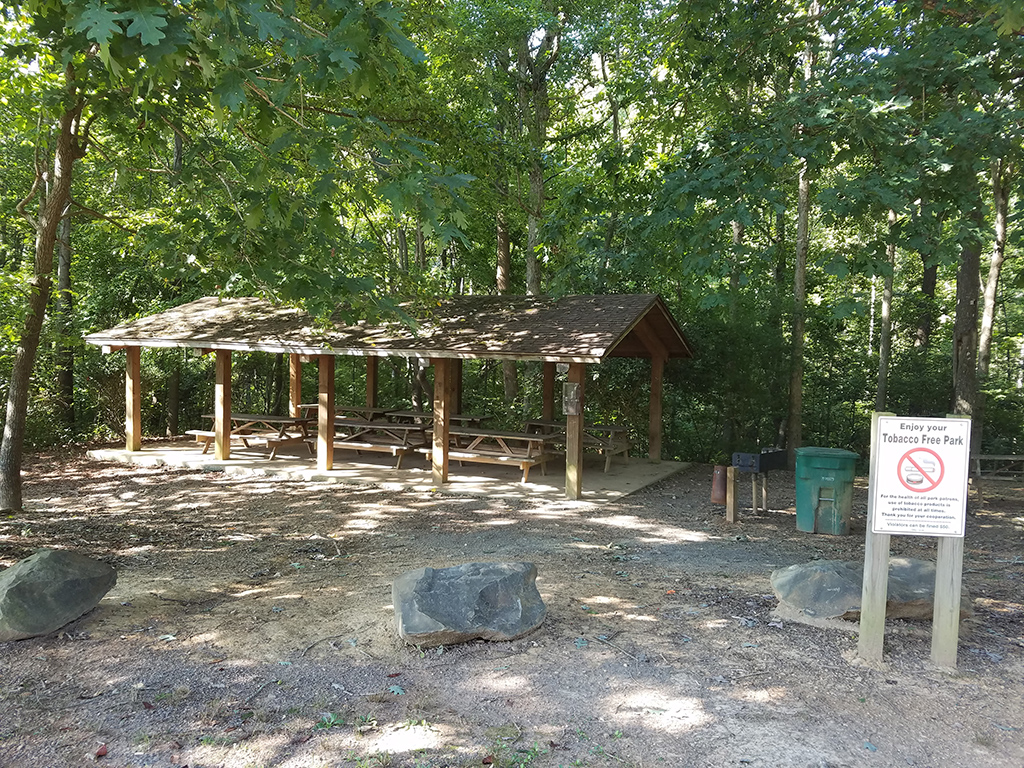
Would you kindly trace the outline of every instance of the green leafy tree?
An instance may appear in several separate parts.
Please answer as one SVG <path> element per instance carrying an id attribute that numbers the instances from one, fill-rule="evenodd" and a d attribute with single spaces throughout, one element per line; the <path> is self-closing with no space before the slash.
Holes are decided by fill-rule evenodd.
<path id="1" fill-rule="evenodd" d="M 0 454 L 0 509 L 21 506 L 21 467 L 30 381 L 51 290 L 51 275 L 58 228 L 72 207 L 75 167 L 108 131 L 154 147 L 172 132 L 187 140 L 189 127 L 212 120 L 231 129 L 228 142 L 201 150 L 209 175 L 226 189 L 219 217 L 191 216 L 200 236 L 217 247 L 218 256 L 235 262 L 227 274 L 242 274 L 288 298 L 305 296 L 312 301 L 338 287 L 357 288 L 339 264 L 325 264 L 324 247 L 332 239 L 346 246 L 327 201 L 338 185 L 333 159 L 368 132 L 393 141 L 390 131 L 360 110 L 366 94 L 381 86 L 416 51 L 400 29 L 401 14 L 391 5 L 326 4 L 309 10 L 290 3 L 280 6 L 209 2 L 171 3 L 32 0 L 3 7 L 5 51 L 3 78 L 7 92 L 30 94 L 36 110 L 21 119 L 37 126 L 34 180 L 16 209 L 32 227 L 35 239 L 34 267 L 25 289 L 24 320 L 13 361 Z M 298 161 L 319 172 L 289 196 L 278 189 L 259 195 L 269 176 L 289 177 L 289 166 Z M 382 139 L 377 146 L 397 155 L 394 145 Z M 309 247 L 309 237 L 316 232 L 323 240 Z M 253 145 L 260 160 L 251 160 Z"/>

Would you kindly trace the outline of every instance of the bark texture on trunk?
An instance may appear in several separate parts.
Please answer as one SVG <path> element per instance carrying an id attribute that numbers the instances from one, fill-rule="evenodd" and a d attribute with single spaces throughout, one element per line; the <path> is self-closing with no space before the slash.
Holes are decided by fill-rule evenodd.
<path id="1" fill-rule="evenodd" d="M 795 466 L 795 450 L 802 444 L 802 406 L 805 339 L 806 271 L 809 237 L 810 185 L 806 160 L 801 165 L 798 182 L 798 207 L 793 292 L 794 299 L 788 417 L 786 429 L 788 461 L 791 468 Z"/>
<path id="2" fill-rule="evenodd" d="M 921 292 L 922 306 L 915 335 L 914 346 L 923 349 L 929 346 L 931 333 L 933 305 L 937 283 L 938 264 L 929 264 L 927 255 L 922 254 L 921 258 L 923 265 Z"/>
<path id="3" fill-rule="evenodd" d="M 560 25 L 556 22 L 540 30 L 542 35 L 536 45 L 533 33 L 520 37 L 517 51 L 516 70 L 520 114 L 525 125 L 531 154 L 528 176 L 527 230 L 526 267 L 526 289 L 528 295 L 540 295 L 542 286 L 541 265 L 541 228 L 544 217 L 545 189 L 543 157 L 548 141 L 547 133 L 550 116 L 550 103 L 548 77 L 551 68 L 560 55 Z M 553 4 L 546 3 L 547 9 L 557 18 Z"/>
<path id="4" fill-rule="evenodd" d="M 36 217 L 26 216 L 34 226 L 36 234 L 33 276 L 29 282 L 28 305 L 23 327 L 14 356 L 6 408 L 3 438 L 0 444 L 0 509 L 20 509 L 22 505 L 21 471 L 31 377 L 36 358 L 42 326 L 51 290 L 51 277 L 58 225 L 65 214 L 69 203 L 74 162 L 84 155 L 84 143 L 79 144 L 78 129 L 83 104 L 75 97 L 73 90 L 74 74 L 70 64 L 65 73 L 73 106 L 63 113 L 59 121 L 49 193 L 41 204 Z M 23 212 L 28 199 L 18 208 Z M 36 183 L 41 183 L 41 169 L 36 169 L 40 176 Z"/>
<path id="5" fill-rule="evenodd" d="M 1001 158 L 991 165 L 991 183 L 993 202 L 994 230 L 993 244 L 988 273 L 983 292 L 983 305 L 978 345 L 976 395 L 974 419 L 972 426 L 972 442 L 974 451 L 980 453 L 981 449 L 986 403 L 985 387 L 989 378 L 993 330 L 1001 271 L 1006 257 L 1007 228 L 1009 200 L 1014 172 L 1014 165 Z"/>
<path id="6" fill-rule="evenodd" d="M 165 403 L 166 425 L 166 437 L 175 437 L 179 432 L 180 387 L 181 375 L 181 362 L 179 353 L 174 355 L 167 381 L 167 391 Z"/>
<path id="7" fill-rule="evenodd" d="M 953 413 L 974 417 L 977 397 L 978 304 L 980 287 L 980 260 L 982 244 L 980 239 L 972 238 L 962 247 L 956 287 L 956 305 L 953 334 Z M 980 206 L 970 216 L 979 230 L 984 218 Z M 972 434 L 972 444 L 976 443 Z M 972 432 L 978 427 L 976 423 Z"/>
<path id="8" fill-rule="evenodd" d="M 58 387 L 62 421 L 72 431 L 75 426 L 74 374 L 75 356 L 74 346 L 69 343 L 74 334 L 72 285 L 71 284 L 71 264 L 72 256 L 70 219 L 64 218 L 59 226 L 58 249 L 57 292 L 55 306 L 61 336 L 58 357 Z"/>
<path id="9" fill-rule="evenodd" d="M 809 161 L 806 157 L 801 160 L 798 178 L 797 224 L 793 286 L 794 299 L 788 416 L 787 420 L 786 443 L 789 467 L 795 468 L 795 450 L 802 444 L 802 404 L 805 342 L 806 282 L 806 269 L 809 246 L 809 224 L 811 201 L 811 185 Z M 809 85 L 813 80 L 817 54 L 817 44 L 813 39 L 809 39 L 805 48 L 803 60 L 804 82 Z M 818 0 L 812 0 L 809 7 L 809 15 L 816 16 L 819 11 Z"/>
<path id="10" fill-rule="evenodd" d="M 507 294 L 511 288 L 511 241 L 507 218 L 504 211 L 499 209 L 496 216 L 496 232 L 497 242 L 496 265 L 496 287 L 499 294 Z M 506 402 L 513 402 L 519 395 L 517 362 L 513 360 L 503 360 L 502 365 L 502 371 L 504 398 Z"/>
<path id="11" fill-rule="evenodd" d="M 890 364 L 892 327 L 891 326 L 891 311 L 896 250 L 895 237 L 896 213 L 890 209 L 889 220 L 890 241 L 887 245 L 886 250 L 887 261 L 890 268 L 889 272 L 885 275 L 880 316 L 879 349 L 879 360 L 876 390 L 875 411 L 882 412 L 886 411 L 888 373 Z"/>
<path id="12" fill-rule="evenodd" d="M 1013 166 L 1001 159 L 992 164 L 992 184 L 994 223 L 994 239 L 988 274 L 984 290 L 984 298 L 978 352 L 978 377 L 983 385 L 989 374 L 991 355 L 991 345 L 1000 275 L 1006 256 L 1008 205 L 1011 181 L 1013 176 Z"/>

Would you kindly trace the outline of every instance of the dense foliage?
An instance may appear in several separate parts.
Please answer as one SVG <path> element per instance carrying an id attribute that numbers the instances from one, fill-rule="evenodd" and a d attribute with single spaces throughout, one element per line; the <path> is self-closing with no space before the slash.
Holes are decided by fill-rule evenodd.
<path id="1" fill-rule="evenodd" d="M 36 0 L 0 6 L 6 53 L 0 68 L 0 379 L 9 379 L 33 289 L 39 229 L 28 222 L 49 192 L 61 116 L 76 104 L 80 149 L 65 211 L 67 274 L 57 275 L 32 373 L 25 439 L 34 447 L 113 436 L 124 422 L 121 362 L 80 344 L 82 334 L 211 293 L 269 296 L 323 313 L 343 301 L 353 318 L 389 311 L 391 299 L 461 292 L 660 292 L 684 327 L 698 357 L 666 369 L 665 457 L 705 461 L 786 441 L 795 348 L 801 355 L 800 441 L 866 452 L 870 414 L 877 407 L 908 415 L 983 414 L 982 452 L 1024 454 L 1024 323 L 1017 219 L 1022 141 L 1020 17 L 1013 7 L 978 3 L 660 2 L 522 0 L 278 3 Z M 211 400 L 212 365 L 172 350 L 144 353 L 147 430 L 154 435 L 195 426 Z M 466 365 L 468 405 L 516 420 L 539 412 L 539 367 L 519 366 L 520 387 L 510 389 L 500 364 L 486 361 Z M 587 405 L 603 418 L 627 421 L 644 441 L 646 413 L 635 393 L 648 377 L 639 361 L 619 361 L 591 370 Z M 236 403 L 254 410 L 281 409 L 287 398 L 287 360 L 256 354 L 236 360 Z M 406 406 L 414 396 L 418 365 L 392 360 L 381 365 L 382 400 Z M 974 322 L 978 395 L 963 382 L 961 331 Z M 361 399 L 361 360 L 339 362 L 339 398 Z"/>

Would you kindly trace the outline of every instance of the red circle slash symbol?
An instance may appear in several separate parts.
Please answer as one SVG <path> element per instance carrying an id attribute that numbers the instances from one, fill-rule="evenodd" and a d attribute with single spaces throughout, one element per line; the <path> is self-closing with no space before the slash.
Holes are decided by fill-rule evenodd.
<path id="1" fill-rule="evenodd" d="M 908 490 L 918 493 L 924 493 L 935 489 L 940 483 L 944 475 L 944 465 L 940 456 L 932 450 L 927 448 L 915 448 L 904 454 L 898 463 L 897 472 L 900 481 Z"/>

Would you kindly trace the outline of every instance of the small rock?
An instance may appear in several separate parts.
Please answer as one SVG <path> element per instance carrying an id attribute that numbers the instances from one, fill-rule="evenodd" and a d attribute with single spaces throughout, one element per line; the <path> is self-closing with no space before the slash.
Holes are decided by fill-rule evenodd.
<path id="1" fill-rule="evenodd" d="M 0 641 L 18 640 L 48 634 L 78 618 L 95 607 L 116 582 L 116 571 L 107 564 L 71 551 L 43 549 L 0 573 Z"/>
<path id="2" fill-rule="evenodd" d="M 398 633 L 408 644 L 426 647 L 464 642 L 475 639 L 498 640 L 512 640 L 537 628 L 546 617 L 546 608 L 535 585 L 537 571 L 534 563 L 470 563 L 444 569 L 424 568 L 404 573 L 393 583 L 393 597 Z"/>
<path id="3" fill-rule="evenodd" d="M 799 564 L 774 571 L 771 576 L 772 587 L 786 614 L 795 619 L 802 616 L 859 620 L 862 592 L 863 564 L 831 560 L 821 560 L 810 563 Z M 886 614 L 888 618 L 932 619 L 935 576 L 935 563 L 911 558 L 891 557 L 889 564 L 889 571 Z M 965 594 L 961 601 L 961 618 L 970 615 L 970 603 Z"/>

